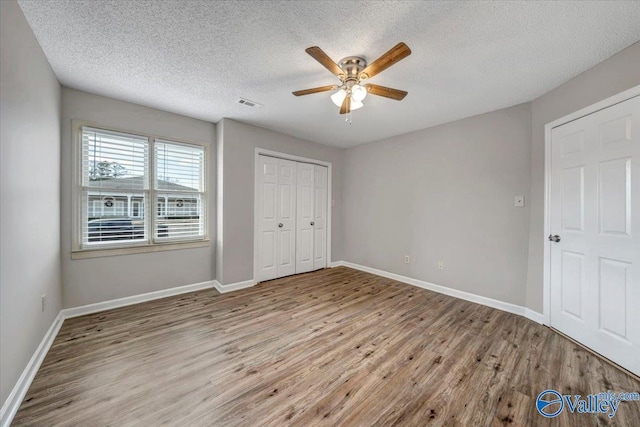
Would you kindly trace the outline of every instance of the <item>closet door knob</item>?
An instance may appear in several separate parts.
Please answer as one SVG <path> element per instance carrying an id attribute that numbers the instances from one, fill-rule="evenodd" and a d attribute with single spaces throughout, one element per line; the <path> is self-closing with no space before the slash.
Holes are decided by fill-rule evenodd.
<path id="1" fill-rule="evenodd" d="M 314 222 L 310 222 L 310 225 L 313 226 L 314 226 L 315 223 Z"/>
<path id="2" fill-rule="evenodd" d="M 278 226 L 280 228 L 284 227 L 283 226 L 283 223 L 279 223 Z"/>

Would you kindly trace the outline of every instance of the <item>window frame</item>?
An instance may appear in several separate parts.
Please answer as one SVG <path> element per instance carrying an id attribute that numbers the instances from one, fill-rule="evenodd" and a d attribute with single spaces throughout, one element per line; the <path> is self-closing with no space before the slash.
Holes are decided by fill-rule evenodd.
<path id="1" fill-rule="evenodd" d="M 163 205 L 163 213 L 165 218 L 175 212 L 175 208 L 172 209 L 171 204 L 167 196 L 172 194 L 177 195 L 184 195 L 199 196 L 200 200 L 201 210 L 206 218 L 208 214 L 208 204 L 206 196 L 206 191 L 208 187 L 206 183 L 206 176 L 203 170 L 207 168 L 206 149 L 203 152 L 203 159 L 202 184 L 203 188 L 197 191 L 181 191 L 165 189 L 160 189 L 158 183 L 158 170 L 156 169 L 157 153 L 157 148 L 156 141 L 161 144 L 169 144 L 175 146 L 193 147 L 195 144 L 184 143 L 180 141 L 163 138 L 156 138 L 150 146 L 150 150 L 153 150 L 153 165 L 151 186 L 154 191 L 149 193 L 152 198 L 151 203 L 159 204 L 160 196 L 164 194 L 165 198 Z M 157 222 L 150 223 L 151 229 L 150 231 L 152 239 L 157 239 L 156 243 L 161 242 L 176 242 L 193 241 L 196 239 L 187 239 L 179 237 L 170 238 L 172 237 L 164 238 L 156 237 L 155 233 L 157 225 L 162 222 L 159 219 L 160 215 L 156 212 L 155 218 Z M 205 226 L 204 234 L 206 235 L 206 225 L 202 224 Z"/>
<path id="2" fill-rule="evenodd" d="M 211 164 L 210 159 L 210 144 L 141 132 L 81 120 L 72 119 L 72 190 L 71 194 L 72 204 L 72 248 L 71 253 L 72 259 L 78 259 L 139 253 L 153 252 L 200 247 L 210 246 L 210 230 L 209 217 L 211 190 L 211 186 L 209 182 Z M 83 187 L 83 176 L 82 161 L 83 157 L 82 132 L 83 126 L 106 131 L 128 134 L 148 139 L 149 189 L 144 191 L 149 195 L 149 206 L 153 206 L 158 193 L 164 192 L 156 188 L 156 141 L 161 142 L 201 147 L 204 152 L 202 179 L 203 188 L 201 193 L 204 231 L 203 236 L 191 239 L 173 240 L 157 240 L 153 234 L 158 219 L 157 210 L 144 208 L 146 217 L 145 228 L 150 237 L 147 242 L 133 243 L 112 243 L 90 247 L 83 246 L 82 237 L 83 214 L 82 209 Z"/>

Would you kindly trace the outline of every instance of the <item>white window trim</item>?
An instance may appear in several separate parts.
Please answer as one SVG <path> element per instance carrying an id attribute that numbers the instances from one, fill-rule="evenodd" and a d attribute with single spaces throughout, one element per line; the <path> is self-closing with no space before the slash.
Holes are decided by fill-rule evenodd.
<path id="1" fill-rule="evenodd" d="M 72 190 L 71 194 L 72 204 L 72 244 L 71 259 L 78 259 L 173 250 L 201 247 L 210 246 L 209 223 L 209 204 L 211 187 L 209 181 L 211 164 L 210 159 L 210 144 L 129 130 L 77 119 L 72 119 Z M 145 137 L 149 139 L 149 172 L 151 176 L 149 188 L 149 202 L 152 207 L 157 192 L 163 192 L 156 189 L 155 164 L 155 140 L 188 145 L 201 146 L 204 151 L 203 190 L 202 194 L 204 233 L 203 238 L 187 240 L 156 242 L 151 234 L 147 242 L 141 243 L 113 244 L 97 247 L 83 248 L 81 244 L 82 216 L 82 169 L 81 165 L 82 155 L 82 127 L 89 127 Z M 147 233 L 152 233 L 156 218 L 156 209 L 144 210 L 149 219 L 146 223 Z"/>

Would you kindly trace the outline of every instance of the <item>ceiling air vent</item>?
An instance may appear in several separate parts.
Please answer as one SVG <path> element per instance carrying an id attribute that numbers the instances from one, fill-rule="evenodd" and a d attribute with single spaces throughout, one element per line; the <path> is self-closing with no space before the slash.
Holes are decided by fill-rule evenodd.
<path id="1" fill-rule="evenodd" d="M 238 101 L 239 104 L 244 105 L 250 107 L 259 108 L 263 107 L 263 105 L 256 102 L 252 101 L 242 98 L 241 97 Z"/>

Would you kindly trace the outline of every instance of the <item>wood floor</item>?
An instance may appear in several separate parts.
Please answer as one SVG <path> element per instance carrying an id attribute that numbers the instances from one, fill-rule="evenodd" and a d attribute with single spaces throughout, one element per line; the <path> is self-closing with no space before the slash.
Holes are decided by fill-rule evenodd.
<path id="1" fill-rule="evenodd" d="M 14 425 L 63 426 L 348 426 L 377 426 L 602 425 L 640 425 L 640 402 L 622 402 L 613 422 L 605 415 L 563 413 L 552 421 L 544 418 L 535 410 L 535 398 L 543 389 L 552 388 L 564 393 L 587 395 L 605 391 L 640 391 L 640 383 L 545 327 L 524 318 L 351 269 L 341 267 L 263 283 L 251 289 L 221 295 L 214 291 L 200 291 L 65 321 L 14 420 Z"/>

